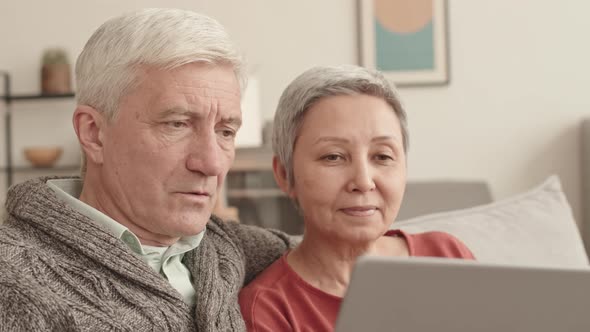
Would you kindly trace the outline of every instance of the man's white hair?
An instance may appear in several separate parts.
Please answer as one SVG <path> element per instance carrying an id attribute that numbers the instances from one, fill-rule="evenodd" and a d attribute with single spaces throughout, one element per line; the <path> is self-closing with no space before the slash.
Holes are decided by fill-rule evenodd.
<path id="1" fill-rule="evenodd" d="M 120 99 L 138 83 L 137 69 L 141 66 L 145 66 L 167 70 L 173 69 L 188 63 L 199 62 L 232 66 L 242 89 L 247 84 L 242 58 L 222 25 L 210 17 L 187 10 L 151 8 L 129 13 L 110 19 L 99 27 L 87 42 L 76 63 L 77 102 L 81 105 L 88 105 L 106 114 L 108 119 L 115 118 Z"/>
<path id="2" fill-rule="evenodd" d="M 111 19 L 102 24 L 89 39 L 77 60 L 75 71 L 77 91 L 77 104 L 90 106 L 103 113 L 109 121 L 116 117 L 121 99 L 132 89 L 141 82 L 139 78 L 139 67 L 146 67 L 169 70 L 194 62 L 231 66 L 243 90 L 247 82 L 244 63 L 240 54 L 222 25 L 210 17 L 190 11 L 178 9 L 150 8 L 128 13 Z M 83 153 L 82 158 L 81 177 L 86 173 L 86 158 Z"/>

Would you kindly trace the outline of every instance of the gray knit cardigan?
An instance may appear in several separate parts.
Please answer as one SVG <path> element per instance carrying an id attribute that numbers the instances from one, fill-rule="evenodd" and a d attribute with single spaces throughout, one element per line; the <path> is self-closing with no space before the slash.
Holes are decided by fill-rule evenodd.
<path id="1" fill-rule="evenodd" d="M 180 294 L 161 276 L 134 254 L 126 245 L 103 228 L 64 204 L 45 183 L 48 178 L 40 178 L 14 186 L 9 190 L 6 204 L 7 216 L 4 224 L 0 226 L 0 331 L 245 331 L 237 300 L 239 289 L 275 260 L 292 244 L 290 237 L 280 232 L 223 221 L 213 216 L 209 222 L 200 246 L 184 255 L 184 261 L 191 273 L 197 296 L 195 307 L 191 308 L 184 302 Z"/>

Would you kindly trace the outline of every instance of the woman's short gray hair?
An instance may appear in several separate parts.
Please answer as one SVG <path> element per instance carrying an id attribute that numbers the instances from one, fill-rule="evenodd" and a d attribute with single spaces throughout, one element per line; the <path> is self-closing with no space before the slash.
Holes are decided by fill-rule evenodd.
<path id="1" fill-rule="evenodd" d="M 298 135 L 306 113 L 313 105 L 323 98 L 333 96 L 363 94 L 381 98 L 387 102 L 392 108 L 399 120 L 401 127 L 404 151 L 407 152 L 409 145 L 409 136 L 407 126 L 407 116 L 394 85 L 387 80 L 380 72 L 352 65 L 345 65 L 341 66 L 333 66 L 315 67 L 306 71 L 289 84 L 281 96 L 274 117 L 272 141 L 274 154 L 285 168 L 289 187 L 294 185 L 293 162 L 292 157 Z"/>
<path id="2" fill-rule="evenodd" d="M 199 62 L 228 65 L 232 66 L 243 90 L 246 83 L 246 77 L 241 57 L 222 25 L 210 17 L 190 11 L 178 9 L 148 8 L 125 14 L 108 20 L 97 29 L 88 41 L 77 60 L 76 67 L 77 103 L 83 105 L 88 105 L 106 114 L 108 119 L 115 118 L 120 99 L 138 83 L 138 67 L 145 66 L 168 70 L 190 63 Z"/>

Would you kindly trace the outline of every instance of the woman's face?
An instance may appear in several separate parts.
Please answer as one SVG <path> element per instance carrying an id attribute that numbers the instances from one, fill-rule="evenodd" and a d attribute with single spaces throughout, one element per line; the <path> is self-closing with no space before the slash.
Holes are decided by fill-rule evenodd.
<path id="1" fill-rule="evenodd" d="M 385 233 L 396 217 L 404 194 L 406 179 L 406 161 L 400 124 L 392 108 L 383 99 L 366 95 L 355 95 L 351 96 L 336 96 L 324 98 L 311 107 L 306 114 L 295 147 L 293 156 L 294 178 L 294 186 L 287 191 L 291 197 L 297 200 L 303 212 L 306 228 L 306 236 L 311 233 L 330 239 L 337 239 L 352 242 L 365 242 L 375 240 Z"/>

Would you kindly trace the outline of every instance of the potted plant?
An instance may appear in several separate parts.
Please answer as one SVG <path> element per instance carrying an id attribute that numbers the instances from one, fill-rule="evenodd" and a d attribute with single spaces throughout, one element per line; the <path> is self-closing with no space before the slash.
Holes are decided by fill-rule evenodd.
<path id="1" fill-rule="evenodd" d="M 67 54 L 62 48 L 51 48 L 44 51 L 42 59 L 41 82 L 41 90 L 42 94 L 57 94 L 70 93 L 72 92 L 71 85 L 71 81 L 70 66 Z"/>

